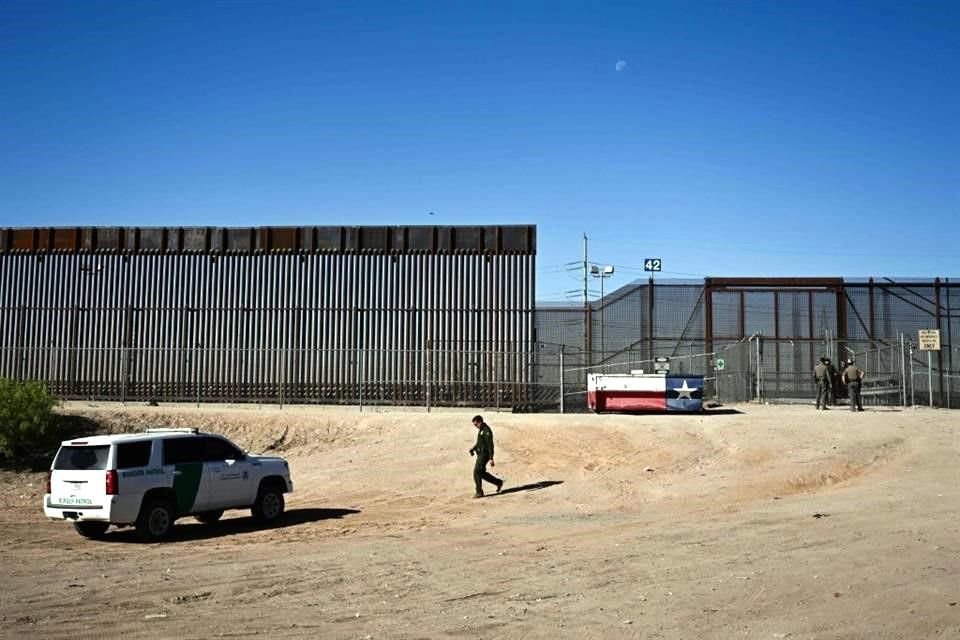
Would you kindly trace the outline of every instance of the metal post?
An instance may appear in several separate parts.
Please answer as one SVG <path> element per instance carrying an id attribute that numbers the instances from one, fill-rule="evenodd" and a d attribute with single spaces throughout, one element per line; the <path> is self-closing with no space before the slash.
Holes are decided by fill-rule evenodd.
<path id="1" fill-rule="evenodd" d="M 426 409 L 429 414 L 431 407 L 432 370 L 432 341 L 428 339 L 426 346 L 425 362 L 426 366 Z"/>
<path id="2" fill-rule="evenodd" d="M 758 403 L 762 403 L 762 376 L 761 341 L 761 335 L 758 331 L 756 340 L 757 352 L 757 364 L 756 387 L 756 392 Z"/>
<path id="3" fill-rule="evenodd" d="M 279 406 L 281 410 L 284 405 L 284 397 L 287 362 L 287 348 L 283 348 L 282 355 L 281 366 L 282 366 L 280 383 Z"/>
<path id="4" fill-rule="evenodd" d="M 495 397 L 495 409 L 498 414 L 500 411 L 501 390 L 500 383 L 500 365 L 497 360 L 502 360 L 502 354 L 499 352 L 494 352 L 494 375 Z"/>
<path id="5" fill-rule="evenodd" d="M 915 391 L 914 382 L 913 359 L 913 344 L 911 340 L 908 346 L 909 366 L 910 400 L 911 406 L 915 407 Z"/>
<path id="6" fill-rule="evenodd" d="M 201 396 L 200 387 L 200 382 L 198 350 L 199 344 L 195 339 L 194 344 L 193 353 L 194 375 L 196 394 L 196 405 L 199 409 Z"/>
<path id="7" fill-rule="evenodd" d="M 24 363 L 26 358 L 24 345 L 25 333 L 25 306 L 20 304 L 18 314 L 16 341 L 17 347 L 15 352 L 16 354 L 16 379 L 19 381 L 24 379 Z"/>
<path id="8" fill-rule="evenodd" d="M 561 414 L 564 414 L 565 410 L 564 399 L 564 346 L 561 344 L 559 352 L 559 409 Z"/>
<path id="9" fill-rule="evenodd" d="M 905 346 L 904 335 L 901 331 L 899 338 L 900 338 L 900 371 L 901 393 L 901 400 L 903 408 L 907 406 L 907 392 L 906 377 L 905 362 L 904 358 L 905 354 Z"/>
<path id="10" fill-rule="evenodd" d="M 951 305 L 950 294 L 951 290 L 950 283 L 950 279 L 946 277 L 946 309 L 947 331 L 947 343 L 951 346 L 948 355 L 948 361 L 947 365 L 948 371 L 946 391 L 947 389 L 946 408 L 952 408 L 951 390 L 953 385 L 951 376 L 953 372 L 953 350 L 954 352 L 952 337 Z"/>
<path id="11" fill-rule="evenodd" d="M 355 353 L 356 363 L 356 376 L 358 392 L 358 397 L 359 411 L 362 412 L 363 408 L 363 349 L 360 342 L 360 332 L 358 332 L 357 344 Z"/>
<path id="12" fill-rule="evenodd" d="M 932 352 L 928 350 L 927 352 L 928 368 L 928 403 L 930 408 L 934 407 L 933 403 L 932 380 Z"/>

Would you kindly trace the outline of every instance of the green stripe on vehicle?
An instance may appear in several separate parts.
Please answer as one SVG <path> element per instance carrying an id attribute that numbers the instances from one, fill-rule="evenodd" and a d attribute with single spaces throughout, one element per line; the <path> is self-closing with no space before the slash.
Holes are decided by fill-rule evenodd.
<path id="1" fill-rule="evenodd" d="M 173 486 L 176 496 L 178 510 L 182 513 L 186 513 L 191 511 L 196 500 L 202 474 L 203 463 L 185 463 L 176 465 Z"/>

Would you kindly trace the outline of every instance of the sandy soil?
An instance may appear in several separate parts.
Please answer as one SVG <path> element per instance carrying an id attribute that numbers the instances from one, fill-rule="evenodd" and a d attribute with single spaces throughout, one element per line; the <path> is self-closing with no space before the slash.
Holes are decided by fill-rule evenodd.
<path id="1" fill-rule="evenodd" d="M 181 519 L 172 542 L 139 544 L 129 529 L 112 531 L 103 542 L 81 539 L 68 524 L 46 521 L 40 508 L 44 474 L 0 473 L 0 635 L 7 637 L 158 637 L 203 638 L 255 636 L 322 638 L 960 638 L 960 414 L 933 410 L 814 411 L 810 406 L 737 406 L 693 416 L 537 415 L 486 414 L 498 442 L 495 473 L 506 478 L 505 493 L 474 501 L 468 450 L 475 436 L 468 411 L 425 412 L 303 408 L 145 407 L 75 404 L 63 410 L 92 417 L 109 429 L 138 429 L 148 425 L 198 425 L 226 434 L 250 450 L 277 449 L 290 460 L 296 485 L 284 523 L 267 531 L 254 528 L 247 512 L 236 511 L 215 527 Z"/>

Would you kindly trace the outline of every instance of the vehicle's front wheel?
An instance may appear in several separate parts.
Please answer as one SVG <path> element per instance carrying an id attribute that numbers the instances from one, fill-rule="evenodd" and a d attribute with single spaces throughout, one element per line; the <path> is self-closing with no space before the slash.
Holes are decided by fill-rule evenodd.
<path id="1" fill-rule="evenodd" d="M 155 499 L 144 503 L 136 523 L 136 529 L 138 533 L 144 540 L 153 542 L 162 540 L 169 536 L 173 528 L 175 517 L 175 511 L 171 502 L 163 499 Z"/>
<path id="2" fill-rule="evenodd" d="M 204 524 L 213 524 L 219 521 L 223 515 L 224 511 L 222 510 L 213 510 L 215 511 L 210 511 L 194 514 L 194 517 L 200 522 Z"/>
<path id="3" fill-rule="evenodd" d="M 104 536 L 110 524 L 104 522 L 88 521 L 80 521 L 74 523 L 75 530 L 82 536 L 89 539 L 98 539 Z"/>
<path id="4" fill-rule="evenodd" d="M 259 491 L 255 502 L 252 508 L 252 514 L 255 519 L 262 523 L 272 523 L 281 517 L 284 511 L 285 507 L 283 492 L 275 485 L 272 484 L 261 487 Z"/>

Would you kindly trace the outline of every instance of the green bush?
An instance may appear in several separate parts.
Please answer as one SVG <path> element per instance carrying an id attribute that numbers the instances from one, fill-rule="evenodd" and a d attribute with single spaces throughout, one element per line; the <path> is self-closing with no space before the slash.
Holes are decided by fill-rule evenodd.
<path id="1" fill-rule="evenodd" d="M 59 402 L 49 392 L 42 382 L 30 381 L 23 382 L 0 378 L 0 454 L 10 459 L 34 455 L 49 448 L 57 443 L 61 431 L 59 423 L 52 410 Z"/>

